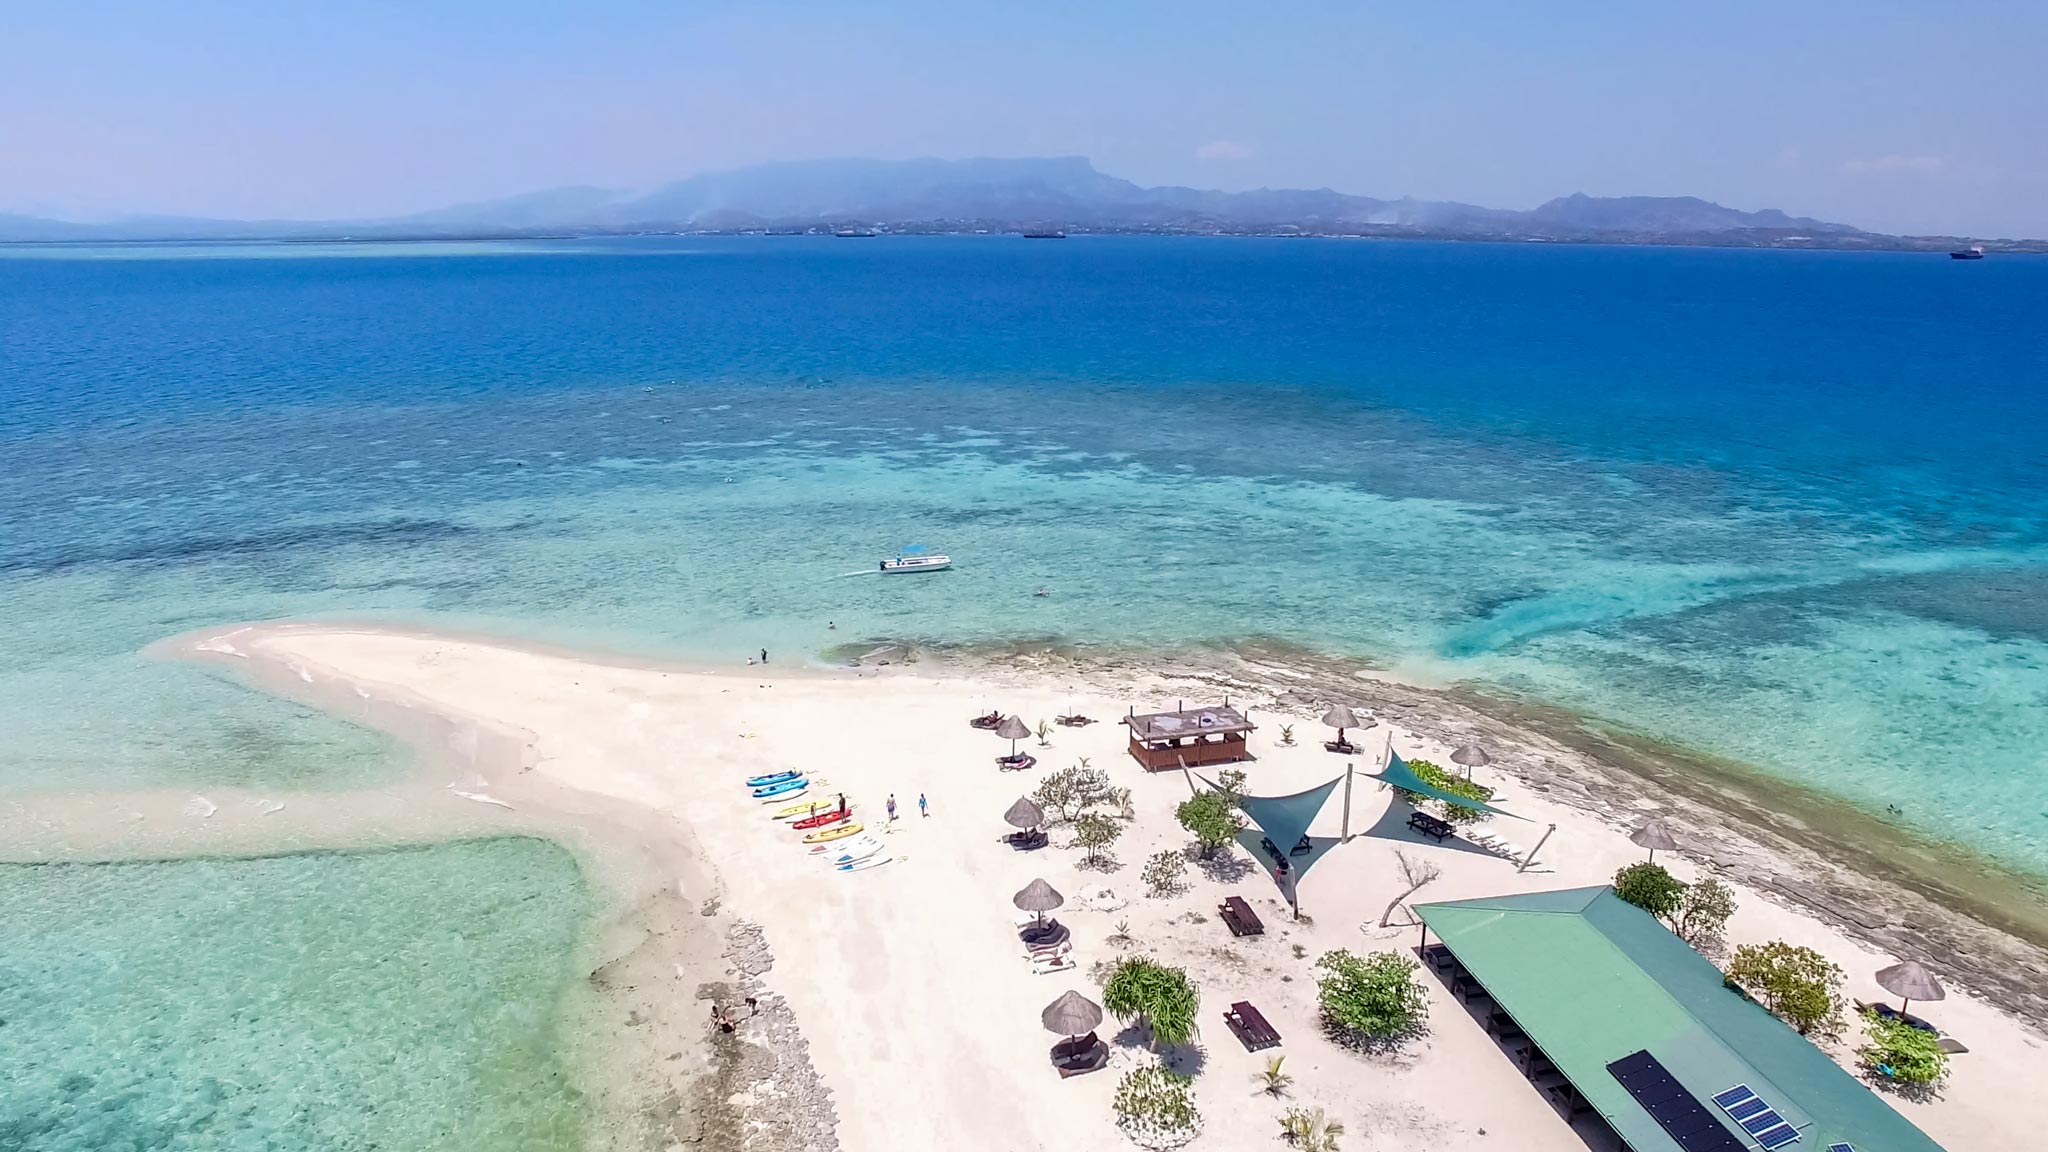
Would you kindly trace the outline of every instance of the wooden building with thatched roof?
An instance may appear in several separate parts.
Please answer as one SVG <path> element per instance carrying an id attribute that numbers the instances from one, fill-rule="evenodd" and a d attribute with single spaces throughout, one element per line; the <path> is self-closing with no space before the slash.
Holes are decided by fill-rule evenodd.
<path id="1" fill-rule="evenodd" d="M 1129 753 L 1149 771 L 1209 765 L 1253 759 L 1247 745 L 1248 734 L 1256 728 L 1246 713 L 1226 703 L 1215 706 L 1150 714 L 1137 714 L 1133 711 L 1122 720 L 1129 730 Z"/>

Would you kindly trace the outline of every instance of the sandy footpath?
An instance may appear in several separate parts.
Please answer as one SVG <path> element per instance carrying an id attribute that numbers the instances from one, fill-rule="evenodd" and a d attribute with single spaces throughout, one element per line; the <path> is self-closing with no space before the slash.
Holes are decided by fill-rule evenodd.
<path id="1" fill-rule="evenodd" d="M 1264 871 L 1219 880 L 1190 869 L 1191 890 L 1170 898 L 1147 897 L 1136 874 L 1146 855 L 1187 842 L 1170 813 L 1188 789 L 1177 772 L 1147 776 L 1122 752 L 1124 709 L 1172 707 L 1174 686 L 1060 677 L 825 673 L 781 666 L 717 671 L 648 666 L 457 638 L 331 624 L 271 624 L 191 638 L 209 659 L 282 669 L 345 715 L 347 700 L 435 717 L 447 740 L 497 742 L 520 752 L 474 764 L 420 803 L 457 806 L 473 826 L 528 827 L 551 793 L 586 794 L 645 817 L 613 824 L 617 837 L 686 835 L 708 872 L 683 899 L 711 898 L 759 928 L 774 965 L 757 979 L 794 1020 L 836 1109 L 838 1143 L 851 1152 L 1118 1147 L 1109 1106 L 1116 1070 L 1062 1082 L 1048 1066 L 1039 1010 L 1068 987 L 1099 997 L 1088 968 L 1132 950 L 1190 967 L 1204 998 L 1197 1096 L 1209 1122 L 1200 1149 L 1271 1145 L 1281 1105 L 1254 1095 L 1252 1077 L 1270 1053 L 1246 1054 L 1219 1020 L 1229 1001 L 1253 999 L 1282 1033 L 1295 1103 L 1323 1107 L 1349 1127 L 1346 1149 L 1481 1148 L 1568 1152 L 1586 1147 L 1447 993 L 1429 979 L 1433 1030 L 1397 1057 L 1361 1058 L 1322 1040 L 1315 1023 L 1313 961 L 1323 950 L 1411 946 L 1415 934 L 1373 928 L 1400 888 L 1396 848 L 1442 869 L 1417 899 L 1438 900 L 1599 883 L 1642 854 L 1610 823 L 1490 769 L 1480 773 L 1529 824 L 1493 821 L 1498 853 L 1367 836 L 1336 849 L 1302 880 L 1300 902 L 1313 919 L 1291 923 Z M 1926 1013 L 1968 1043 L 1940 1100 L 1897 1105 L 1952 1152 L 2034 1147 L 2048 1126 L 2048 1041 L 1959 989 Z M 1020 855 L 1000 842 L 1002 811 L 1046 771 L 1083 758 L 1132 791 L 1136 817 L 1114 849 L 1120 871 L 1085 871 L 1059 831 L 1050 850 Z M 800 767 L 850 797 L 863 821 L 886 836 L 891 865 L 850 875 L 828 871 L 738 785 L 746 776 Z M 1070 897 L 1106 885 L 1128 904 L 1116 912 L 1064 909 L 1081 967 L 1065 974 L 1033 975 L 1012 932 L 1010 894 L 1040 875 Z M 1879 998 L 1870 974 L 1890 959 L 1831 927 L 1739 886 L 1733 943 L 1780 937 L 1820 948 L 1849 972 L 1852 997 Z M 1292 792 L 1342 772 L 1306 709 L 1292 715 L 1255 712 L 1253 790 Z M 1074 708 L 1106 721 L 1084 729 L 1054 729 L 1036 772 L 999 772 L 993 760 L 1008 744 L 964 722 L 995 707 L 1034 722 Z M 1235 941 L 1212 913 L 1228 893 L 1249 899 L 1270 925 L 1266 936 Z M 1367 780 L 1354 795 L 1353 832 L 1372 827 L 1394 802 Z M 1444 760 L 1449 749 L 1393 724 L 1392 739 L 1403 755 Z M 1526 872 L 1516 864 L 1550 823 L 1557 829 Z M 1333 800 L 1313 832 L 1337 835 L 1340 801 Z M 1280 746 L 1279 724 L 1295 723 L 1301 746 Z M 888 825 L 882 806 L 893 792 L 902 818 Z M 1148 1058 L 1126 1046 L 1117 1067 Z M 1121 923 L 1131 942 L 1110 942 Z"/>

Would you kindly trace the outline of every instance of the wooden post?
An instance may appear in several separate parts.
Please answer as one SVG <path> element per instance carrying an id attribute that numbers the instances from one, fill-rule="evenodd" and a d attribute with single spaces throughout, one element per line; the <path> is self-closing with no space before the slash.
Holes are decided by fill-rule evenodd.
<path id="1" fill-rule="evenodd" d="M 1524 872 L 1529 865 L 1535 862 L 1536 855 L 1555 831 L 1557 826 L 1553 823 L 1548 826 L 1546 831 L 1535 847 L 1531 849 L 1517 869 L 1518 874 Z"/>
<path id="2" fill-rule="evenodd" d="M 1427 933 L 1428 931 L 1426 922 L 1420 925 L 1421 929 L 1420 937 L 1418 943 L 1418 954 L 1425 952 L 1427 943 Z"/>
<path id="3" fill-rule="evenodd" d="M 1348 760 L 1344 786 L 1344 807 L 1340 843 L 1348 843 L 1350 836 L 1350 827 L 1352 792 L 1354 768 Z"/>

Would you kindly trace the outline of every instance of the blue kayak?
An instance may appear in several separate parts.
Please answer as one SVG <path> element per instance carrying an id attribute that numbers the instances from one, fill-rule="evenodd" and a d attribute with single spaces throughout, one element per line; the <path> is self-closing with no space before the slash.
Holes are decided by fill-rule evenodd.
<path id="1" fill-rule="evenodd" d="M 768 798 L 807 787 L 807 782 L 803 777 L 799 777 L 784 780 L 780 782 L 762 787 L 757 787 L 752 790 L 752 795 L 757 798 Z"/>
<path id="2" fill-rule="evenodd" d="M 802 777 L 804 773 L 800 770 L 790 770 L 777 773 L 752 777 L 746 780 L 745 785 L 750 788 L 763 787 Z"/>

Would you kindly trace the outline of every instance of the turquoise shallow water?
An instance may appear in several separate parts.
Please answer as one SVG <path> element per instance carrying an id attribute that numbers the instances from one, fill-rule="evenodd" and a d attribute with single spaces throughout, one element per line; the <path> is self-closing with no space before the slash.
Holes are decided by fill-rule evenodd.
<path id="1" fill-rule="evenodd" d="M 406 850 L 132 864 L 0 865 L 0 1089 L 0 1148 L 39 1152 L 524 1150 L 542 1152 L 580 1147 L 587 1118 L 563 1060 L 556 1013 L 567 982 L 562 958 L 579 943 L 591 900 L 568 853 L 541 840 L 494 840 Z"/>
<path id="2" fill-rule="evenodd" d="M 1527 696 L 1814 787 L 2048 876 L 2048 812 L 2037 802 L 2048 734 L 2048 340 L 2048 261 L 2002 258 L 1967 267 L 1914 256 L 1130 238 L 813 240 L 754 238 L 470 246 L 0 248 L 0 792 L 141 787 L 352 788 L 390 777 L 395 751 L 373 736 L 138 652 L 163 636 L 214 623 L 320 612 L 421 619 L 630 651 L 734 661 L 765 646 L 784 661 L 860 640 L 1197 647 L 1263 637 Z M 569 1104 L 535 1049 L 583 895 L 565 858 L 528 847 L 0 872 L 9 998 L 0 1043 L 33 1045 L 39 1067 L 0 1115 L 52 1148 L 114 1139 L 291 1136 L 261 1147 L 518 1147 L 572 1136 Z M 950 551 L 956 571 L 917 579 L 871 576 L 875 559 L 911 541 Z M 104 1029 L 71 1011 L 112 981 Z M 441 1057 L 395 1076 L 362 1053 Z M 380 955 L 416 958 L 419 978 L 399 987 Z"/>

